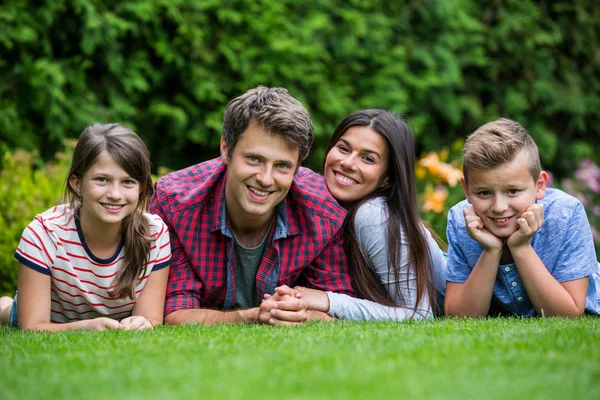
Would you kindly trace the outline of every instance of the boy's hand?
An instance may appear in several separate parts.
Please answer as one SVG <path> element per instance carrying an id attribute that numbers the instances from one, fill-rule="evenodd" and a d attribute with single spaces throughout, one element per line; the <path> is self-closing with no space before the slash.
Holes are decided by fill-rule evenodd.
<path id="1" fill-rule="evenodd" d="M 483 246 L 486 251 L 501 251 L 503 246 L 503 241 L 485 228 L 481 218 L 477 215 L 471 207 L 463 209 L 467 232 L 471 237 Z"/>
<path id="2" fill-rule="evenodd" d="M 509 237 L 507 243 L 508 247 L 512 249 L 529 244 L 532 236 L 540 229 L 543 224 L 544 218 L 544 206 L 541 204 L 533 204 L 524 212 L 521 215 L 517 220 L 518 230 Z"/>

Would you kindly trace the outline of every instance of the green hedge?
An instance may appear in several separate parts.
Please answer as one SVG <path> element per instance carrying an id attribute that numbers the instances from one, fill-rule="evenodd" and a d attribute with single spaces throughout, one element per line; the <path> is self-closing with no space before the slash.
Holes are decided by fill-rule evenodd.
<path id="1" fill-rule="evenodd" d="M 63 152 L 58 153 L 52 162 L 48 162 L 38 166 L 36 154 L 19 149 L 13 152 L 5 150 L 2 155 L 0 177 L 0 295 L 14 295 L 18 269 L 18 263 L 13 256 L 21 237 L 23 231 L 36 215 L 55 205 L 62 203 L 63 190 L 71 159 L 74 142 L 68 141 Z"/>
<path id="2" fill-rule="evenodd" d="M 45 159 L 50 159 L 65 137 L 74 137 L 92 121 L 118 121 L 134 128 L 149 144 L 155 165 L 180 168 L 216 155 L 224 107 L 228 100 L 259 84 L 285 86 L 307 106 L 315 123 L 318 139 L 307 165 L 319 169 L 325 143 L 337 123 L 350 112 L 363 107 L 382 107 L 408 115 L 418 135 L 419 151 L 437 150 L 470 132 L 483 123 L 502 115 L 515 118 L 528 127 L 539 144 L 545 166 L 560 176 L 569 174 L 585 156 L 600 161 L 590 144 L 600 140 L 600 46 L 599 39 L 600 3 L 587 0 L 541 1 L 411 0 L 319 0 L 193 1 L 171 0 L 48 0 L 34 7 L 17 0 L 8 0 L 0 6 L 0 138 L 11 147 L 38 148 Z"/>

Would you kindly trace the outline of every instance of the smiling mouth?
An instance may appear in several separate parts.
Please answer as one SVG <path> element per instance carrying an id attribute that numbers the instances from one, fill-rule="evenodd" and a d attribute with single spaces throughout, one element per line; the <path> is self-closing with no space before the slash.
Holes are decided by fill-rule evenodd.
<path id="1" fill-rule="evenodd" d="M 249 191 L 250 191 L 255 194 L 259 196 L 264 197 L 268 196 L 271 192 L 266 191 L 262 191 L 257 189 L 253 187 L 248 187 Z"/>
<path id="2" fill-rule="evenodd" d="M 337 172 L 334 173 L 334 174 L 337 181 L 341 182 L 339 183 L 350 185 L 354 184 L 358 184 L 359 183 L 355 180 L 341 174 Z"/>
<path id="3" fill-rule="evenodd" d="M 503 223 L 507 221 L 513 217 L 509 217 L 495 218 L 491 217 L 489 218 L 498 223 Z"/>
<path id="4" fill-rule="evenodd" d="M 106 208 L 110 210 L 116 210 L 120 209 L 124 207 L 124 205 L 116 205 L 106 204 L 102 204 L 104 208 Z"/>

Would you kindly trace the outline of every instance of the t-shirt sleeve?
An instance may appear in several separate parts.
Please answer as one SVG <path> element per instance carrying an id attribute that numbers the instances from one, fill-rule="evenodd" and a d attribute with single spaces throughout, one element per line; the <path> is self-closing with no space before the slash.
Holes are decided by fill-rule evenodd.
<path id="1" fill-rule="evenodd" d="M 555 239 L 549 237 L 549 243 L 562 240 L 562 243 L 556 243 L 560 248 L 559 255 L 554 265 L 550 270 L 555 279 L 559 282 L 564 282 L 582 278 L 594 274 L 598 268 L 593 238 L 590 225 L 583 205 L 578 201 L 572 208 L 566 232 L 556 232 L 553 230 L 550 234 L 555 235 Z"/>
<path id="2" fill-rule="evenodd" d="M 36 217 L 26 228 L 23 233 L 19 244 L 15 252 L 14 257 L 21 263 L 37 271 L 48 275 L 52 275 L 50 270 L 56 255 L 57 245 L 55 241 L 52 237 L 52 230 L 48 228 Z"/>
<path id="3" fill-rule="evenodd" d="M 460 283 L 466 282 L 472 270 L 468 263 L 467 259 L 461 247 L 461 239 L 464 240 L 465 233 L 460 231 L 466 229 L 458 222 L 463 220 L 462 210 L 454 210 L 452 208 L 448 214 L 447 234 L 448 246 L 448 256 L 446 274 L 446 280 L 451 282 Z"/>
<path id="4" fill-rule="evenodd" d="M 153 245 L 153 260 L 151 260 L 153 264 L 152 271 L 156 271 L 169 266 L 171 259 L 171 251 L 169 231 L 165 223 L 158 216 L 154 215 L 152 216 L 153 222 L 151 223 L 158 225 L 155 235 L 155 241 Z"/>

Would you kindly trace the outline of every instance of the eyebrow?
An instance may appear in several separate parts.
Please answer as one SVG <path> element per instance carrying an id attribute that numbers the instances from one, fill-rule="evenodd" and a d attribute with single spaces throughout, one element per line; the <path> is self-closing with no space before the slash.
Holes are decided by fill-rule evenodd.
<path id="1" fill-rule="evenodd" d="M 380 154 L 377 151 L 368 149 L 362 149 L 361 152 L 365 152 L 370 154 L 374 154 L 375 155 L 380 159 L 382 158 Z M 351 147 L 350 143 L 346 140 L 342 138 L 341 138 L 337 141 L 341 141 L 345 143 L 346 145 Z"/>
<path id="2" fill-rule="evenodd" d="M 247 157 L 251 156 L 259 158 L 263 160 L 267 159 L 265 156 L 259 153 L 253 151 L 249 151 L 242 154 L 246 157 Z M 290 159 L 278 159 L 273 161 L 273 163 L 284 163 L 289 165 L 290 166 L 294 166 L 295 163 L 296 162 Z"/>

